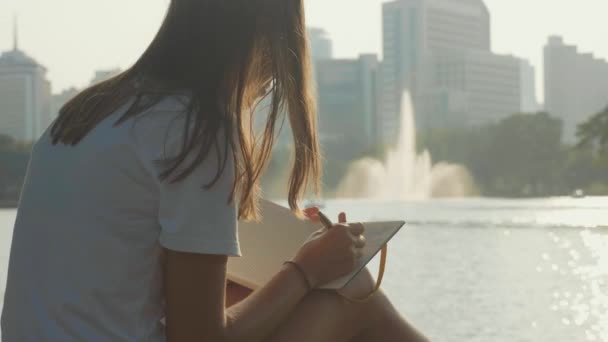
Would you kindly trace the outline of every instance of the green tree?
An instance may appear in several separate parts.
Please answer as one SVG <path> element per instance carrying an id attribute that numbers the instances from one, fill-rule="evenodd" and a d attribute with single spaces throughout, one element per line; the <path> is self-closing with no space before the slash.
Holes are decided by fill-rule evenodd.
<path id="1" fill-rule="evenodd" d="M 18 143 L 11 137 L 4 135 L 0 135 L 0 201 L 16 202 L 20 192 L 25 175 L 28 162 L 30 155 L 31 144 L 26 144 Z"/>
<path id="2" fill-rule="evenodd" d="M 537 113 L 533 114 L 515 114 L 495 123 L 473 128 L 457 128 L 426 132 L 420 139 L 421 147 L 429 149 L 435 161 L 446 161 L 464 165 L 470 170 L 484 195 L 509 197 L 554 195 L 564 191 L 559 182 L 559 166 L 563 163 L 564 155 L 561 143 L 562 126 L 561 121 L 552 117 L 546 113 Z"/>
<path id="3" fill-rule="evenodd" d="M 11 149 L 14 146 L 15 142 L 13 138 L 7 135 L 4 135 L 0 134 L 0 151 L 5 150 Z"/>
<path id="4" fill-rule="evenodd" d="M 604 110 L 592 116 L 589 120 L 579 125 L 577 135 L 579 139 L 578 147 L 591 147 L 598 150 L 602 154 L 608 154 L 608 106 Z"/>
<path id="5" fill-rule="evenodd" d="M 562 125 L 561 121 L 550 116 L 546 113 L 538 113 L 536 114 L 519 114 L 513 115 L 499 122 L 496 126 L 492 127 L 486 158 L 493 161 L 490 165 L 495 181 L 492 185 L 498 193 L 511 196 L 539 196 L 552 195 L 556 193 L 553 185 L 558 175 L 556 171 L 561 162 L 561 147 Z"/>

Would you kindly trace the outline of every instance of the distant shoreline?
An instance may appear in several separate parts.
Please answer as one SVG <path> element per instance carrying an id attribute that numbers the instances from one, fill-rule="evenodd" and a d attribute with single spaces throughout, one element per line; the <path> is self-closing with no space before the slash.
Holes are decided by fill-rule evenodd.
<path id="1" fill-rule="evenodd" d="M 470 197 L 434 198 L 430 198 L 426 200 L 450 201 L 451 200 L 482 200 L 513 201 L 521 200 L 526 201 L 542 200 L 553 199 L 572 199 L 576 200 L 593 199 L 598 199 L 603 198 L 608 199 L 608 196 L 587 196 L 584 198 L 576 198 L 569 196 L 543 197 L 490 197 L 472 196 Z M 326 198 L 321 201 L 308 203 L 310 205 L 324 206 L 325 201 L 338 201 L 342 200 L 344 201 L 363 200 L 372 200 L 374 199 L 354 198 Z M 5 209 L 18 209 L 18 200 L 0 200 L 0 210 Z M 275 198 L 272 201 L 286 205 L 287 200 Z M 380 200 L 383 201 L 402 201 L 409 202 L 409 200 Z"/>

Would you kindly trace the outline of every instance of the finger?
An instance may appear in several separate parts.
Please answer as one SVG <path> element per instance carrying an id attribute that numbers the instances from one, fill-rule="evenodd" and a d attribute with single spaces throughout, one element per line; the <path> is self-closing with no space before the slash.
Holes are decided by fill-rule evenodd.
<path id="1" fill-rule="evenodd" d="M 317 207 L 311 207 L 304 209 L 304 211 L 307 215 L 309 214 L 316 215 L 321 210 Z"/>
<path id="2" fill-rule="evenodd" d="M 361 248 L 365 247 L 366 243 L 366 239 L 364 235 L 360 235 L 356 238 L 355 239 L 355 247 L 357 248 Z"/>
<path id="3" fill-rule="evenodd" d="M 354 223 L 349 225 L 350 231 L 351 234 L 355 236 L 362 235 L 365 230 L 363 224 L 359 223 Z"/>
<path id="4" fill-rule="evenodd" d="M 339 215 L 339 223 L 346 223 L 347 221 L 346 214 L 343 212 L 342 211 Z"/>
<path id="5" fill-rule="evenodd" d="M 318 214 L 320 210 L 318 207 L 310 207 L 312 208 L 307 208 L 303 210 L 305 216 L 310 220 L 314 222 L 320 222 L 320 219 Z"/>
<path id="6" fill-rule="evenodd" d="M 363 257 L 363 250 L 359 248 L 355 248 L 354 253 L 355 256 L 357 260 Z"/>
<path id="7" fill-rule="evenodd" d="M 306 215 L 306 218 L 311 221 L 315 223 L 320 223 L 321 221 L 319 216 L 315 214 L 316 215 Z"/>

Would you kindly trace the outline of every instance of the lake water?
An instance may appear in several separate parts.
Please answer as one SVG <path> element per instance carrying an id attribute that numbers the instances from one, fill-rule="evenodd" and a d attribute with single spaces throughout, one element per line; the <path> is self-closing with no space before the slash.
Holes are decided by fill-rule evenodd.
<path id="1" fill-rule="evenodd" d="M 463 342 L 566 341 L 608 341 L 608 198 L 593 198 L 581 199 L 557 198 L 537 200 L 491 200 L 483 199 L 411 202 L 345 201 L 328 201 L 326 211 L 334 216 L 340 210 L 348 211 L 350 220 L 405 219 L 409 224 L 391 241 L 384 289 L 404 316 L 435 341 Z M 6 210 L 0 213 L 0 299 L 3 294 L 12 228 L 15 212 Z"/>

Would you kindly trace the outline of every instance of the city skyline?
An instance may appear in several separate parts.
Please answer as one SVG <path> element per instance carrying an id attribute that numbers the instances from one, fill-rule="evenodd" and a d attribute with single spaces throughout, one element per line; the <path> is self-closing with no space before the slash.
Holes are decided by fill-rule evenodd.
<path id="1" fill-rule="evenodd" d="M 162 20 L 167 0 L 121 2 L 117 0 L 108 0 L 95 6 L 74 0 L 61 0 L 49 3 L 32 0 L 9 0 L 0 4 L 0 26 L 7 28 L 0 31 L 0 51 L 12 49 L 13 40 L 12 27 L 13 13 L 19 13 L 21 48 L 49 69 L 49 76 L 55 93 L 72 86 L 82 87 L 87 84 L 94 70 L 128 67 L 143 50 Z M 506 2 L 499 0 L 486 0 L 492 19 L 492 48 L 495 52 L 529 59 L 536 68 L 538 98 L 542 103 L 544 96 L 542 69 L 542 49 L 550 35 L 561 35 L 567 43 L 579 46 L 581 51 L 590 52 L 601 58 L 608 58 L 608 47 L 602 41 L 608 33 L 608 28 L 602 25 L 602 13 L 608 12 L 608 3 L 597 0 L 583 0 L 578 2 L 556 3 L 546 0 L 525 1 L 517 0 Z M 360 53 L 377 53 L 382 59 L 381 44 L 381 4 L 387 1 L 379 0 L 354 1 L 336 0 L 330 3 L 320 0 L 307 0 L 306 5 L 309 25 L 326 29 L 334 43 L 335 57 L 356 57 Z M 140 11 L 146 3 L 146 16 L 140 16 L 138 22 L 127 22 L 134 12 Z M 89 27 L 80 35 L 70 35 L 74 27 Z M 350 16 L 336 16 L 347 7 Z M 40 27 L 32 23 L 40 23 L 44 28 L 45 35 L 40 35 Z M 70 13 L 82 13 L 77 18 Z M 119 32 L 121 39 L 115 39 Z M 362 20 L 369 25 L 361 25 Z"/>
<path id="2" fill-rule="evenodd" d="M 491 33 L 492 22 L 488 8 L 482 0 L 396 0 L 383 5 L 384 60 L 382 65 L 381 96 L 379 118 L 384 144 L 393 144 L 399 135 L 398 129 L 402 114 L 403 91 L 408 90 L 413 100 L 416 128 L 421 131 L 459 127 L 480 126 L 489 122 L 496 122 L 514 113 L 535 112 L 539 110 L 534 92 L 535 84 L 534 69 L 527 60 L 508 55 L 495 54 L 491 48 Z"/>
<path id="3" fill-rule="evenodd" d="M 545 71 L 544 69 L 546 100 L 545 109 L 563 121 L 563 136 L 566 142 L 576 142 L 577 125 L 581 122 L 585 121 L 593 114 L 601 111 L 606 107 L 608 95 L 608 62 L 594 58 L 594 56 L 580 51 L 577 46 L 568 44 L 560 36 L 550 37 L 544 49 L 545 61 Z"/>

